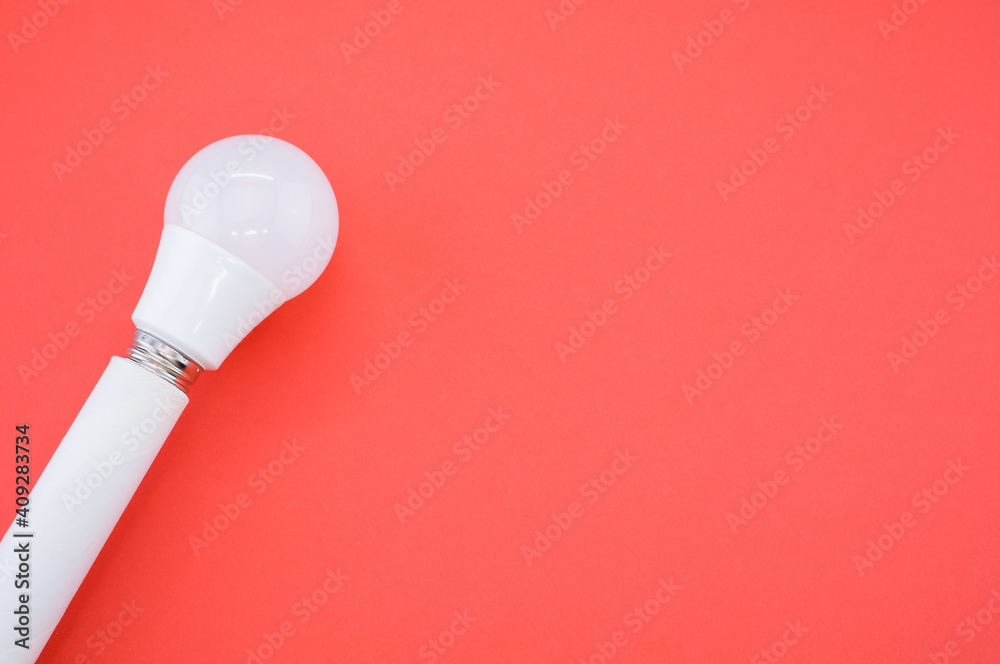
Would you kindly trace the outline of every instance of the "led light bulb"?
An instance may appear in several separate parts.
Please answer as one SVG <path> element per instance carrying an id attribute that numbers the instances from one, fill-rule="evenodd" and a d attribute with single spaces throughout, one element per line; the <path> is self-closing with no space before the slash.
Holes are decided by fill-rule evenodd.
<path id="1" fill-rule="evenodd" d="M 137 327 L 178 349 L 205 369 L 216 369 L 236 344 L 271 311 L 312 284 L 329 262 L 338 234 L 338 215 L 334 194 L 323 172 L 304 152 L 286 142 L 259 136 L 238 136 L 215 142 L 193 156 L 178 173 L 168 194 L 165 209 L 165 225 L 153 270 L 133 317 Z"/>
<path id="2" fill-rule="evenodd" d="M 132 317 L 137 329 L 127 358 L 114 357 L 28 496 L 27 503 L 0 543 L 0 615 L 13 622 L 14 636 L 0 643 L 0 662 L 7 664 L 34 663 L 188 401 L 187 390 L 203 369 L 217 369 L 239 342 L 273 310 L 311 285 L 330 261 L 338 233 L 338 212 L 334 193 L 322 170 L 301 150 L 276 138 L 247 135 L 223 139 L 199 151 L 181 169 L 167 194 L 164 229 L 149 280 Z"/>

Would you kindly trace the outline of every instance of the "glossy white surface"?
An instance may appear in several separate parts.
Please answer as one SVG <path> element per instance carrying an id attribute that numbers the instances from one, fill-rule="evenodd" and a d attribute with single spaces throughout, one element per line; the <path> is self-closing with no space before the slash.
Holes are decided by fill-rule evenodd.
<path id="1" fill-rule="evenodd" d="M 178 349 L 205 369 L 215 370 L 252 328 L 284 301 L 282 292 L 247 264 L 203 237 L 182 227 L 169 225 L 164 228 L 153 269 L 132 318 L 137 328 L 150 333 Z"/>

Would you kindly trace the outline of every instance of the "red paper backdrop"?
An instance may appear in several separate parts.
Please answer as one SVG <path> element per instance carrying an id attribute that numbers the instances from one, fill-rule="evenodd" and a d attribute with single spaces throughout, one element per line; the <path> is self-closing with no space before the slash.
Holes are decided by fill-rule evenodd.
<path id="1" fill-rule="evenodd" d="M 331 265 L 314 287 L 276 313 L 192 391 L 192 401 L 39 660 L 47 664 L 310 662 L 996 662 L 1000 653 L 997 353 L 998 154 L 996 2 L 532 1 L 490 4 L 459 2 L 74 2 L 11 0 L 0 10 L 4 136 L 0 266 L 4 288 L 2 427 L 29 422 L 41 469 L 111 357 L 123 351 L 132 333 L 130 318 L 155 255 L 167 188 L 185 159 L 214 139 L 271 128 L 318 160 L 339 196 L 342 236 Z M 71 322 L 80 329 L 35 376 L 24 369 Z M 132 279 L 110 302 L 102 292 L 118 270 Z M 221 509 L 243 493 L 250 503 L 230 522 Z M 206 547 L 194 545 L 214 519 L 226 528 Z M 366 360 L 390 365 L 362 386 Z"/>

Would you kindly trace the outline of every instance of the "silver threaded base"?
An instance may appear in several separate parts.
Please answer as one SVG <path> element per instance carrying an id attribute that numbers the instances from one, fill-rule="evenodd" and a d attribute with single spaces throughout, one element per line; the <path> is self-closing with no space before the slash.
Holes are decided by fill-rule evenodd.
<path id="1" fill-rule="evenodd" d="M 142 330 L 137 329 L 134 335 L 127 359 L 131 360 L 172 384 L 186 394 L 190 386 L 194 384 L 203 368 L 176 348 L 158 338 Z"/>

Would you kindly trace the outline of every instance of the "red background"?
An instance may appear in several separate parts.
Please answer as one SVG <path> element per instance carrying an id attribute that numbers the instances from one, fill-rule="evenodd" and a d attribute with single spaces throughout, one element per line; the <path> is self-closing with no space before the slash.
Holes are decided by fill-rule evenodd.
<path id="1" fill-rule="evenodd" d="M 3 429 L 29 422 L 40 470 L 114 353 L 122 353 L 132 334 L 131 316 L 156 251 L 166 190 L 185 159 L 215 139 L 265 128 L 275 108 L 293 115 L 279 135 L 315 157 L 338 193 L 342 232 L 332 263 L 318 282 L 252 333 L 217 372 L 201 377 L 187 409 L 69 609 L 40 663 L 246 662 L 253 648 L 275 662 L 430 662 L 420 651 L 465 610 L 475 621 L 439 662 L 598 662 L 616 630 L 626 636 L 612 662 L 746 662 L 786 634 L 786 620 L 807 628 L 781 662 L 925 662 L 954 642 L 954 662 L 996 662 L 1000 653 L 1000 618 L 987 608 L 1000 579 L 997 386 L 1000 281 L 994 279 L 960 309 L 947 296 L 998 251 L 998 4 L 927 2 L 885 38 L 878 22 L 891 20 L 892 2 L 616 2 L 589 0 L 553 29 L 547 16 L 557 0 L 506 3 L 408 2 L 349 63 L 341 48 L 386 2 L 244 2 L 223 12 L 216 3 L 69 2 L 26 40 L 11 40 L 40 9 L 36 1 L 10 0 L 0 11 L 4 136 L 0 266 L 5 298 L 0 385 Z M 557 200 L 520 233 L 511 217 L 565 168 L 574 176 Z M 384 174 L 439 126 L 448 138 L 392 191 Z M 466 463 L 452 449 L 497 406 L 512 418 Z M 771 137 L 779 149 L 724 202 L 716 184 Z M 402 525 L 394 507 L 450 459 L 458 470 Z M 349 380 L 403 330 L 414 339 L 359 395 Z M 617 312 L 563 363 L 556 347 L 609 297 Z M 660 245 L 673 256 L 628 302 L 614 286 Z M 844 228 L 897 179 L 906 187 L 880 219 L 851 242 Z M 242 491 L 253 501 L 209 546 L 195 553 L 190 541 Z M 682 391 L 736 340 L 745 352 L 692 404 Z M 529 566 L 522 551 L 574 501 L 583 513 Z M 735 534 L 726 519 L 780 470 L 790 478 Z M 23 378 L 18 368 L 73 321 L 81 330 L 38 375 Z M 338 568 L 349 579 L 305 624 L 293 607 Z M 583 173 L 570 156 L 600 133 L 608 117 L 628 126 Z M 906 511 L 916 523 L 862 574 L 856 559 Z M 773 303 L 779 288 L 800 298 L 755 343 L 741 329 Z M 409 320 L 439 294 L 448 278 L 468 288 L 422 333 Z M 307 449 L 258 495 L 249 480 L 293 439 Z M 670 580 L 681 588 L 637 634 L 627 626 L 628 614 Z M 579 490 L 626 451 L 637 459 L 593 505 Z M 960 137 L 914 183 L 903 168 L 949 127 Z M 77 311 L 123 268 L 136 279 L 91 321 Z M 950 320 L 904 365 L 888 360 L 940 308 Z M 456 130 L 443 118 L 448 107 L 475 93 L 481 75 L 500 84 Z M 785 457 L 815 434 L 825 416 L 843 426 L 799 471 Z M 728 9 L 733 20 L 680 72 L 674 55 Z M 71 173 L 52 169 L 106 117 L 115 125 Z M 808 100 L 814 85 L 833 94 L 787 139 L 775 124 Z M 913 498 L 959 461 L 970 469 L 923 513 Z M 125 118 L 111 105 L 142 82 L 148 65 L 168 74 Z M 955 626 L 983 609 L 990 622 L 967 643 Z M 295 630 L 273 654 L 260 645 L 287 620 Z M 145 610 L 129 626 L 109 626 L 131 601 Z"/>

